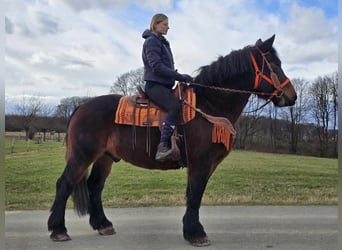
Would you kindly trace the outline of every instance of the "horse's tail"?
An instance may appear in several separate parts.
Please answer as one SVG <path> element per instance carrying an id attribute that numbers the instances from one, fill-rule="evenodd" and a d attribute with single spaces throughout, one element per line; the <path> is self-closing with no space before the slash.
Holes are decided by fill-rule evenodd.
<path id="1" fill-rule="evenodd" d="M 89 195 L 87 183 L 88 173 L 88 169 L 86 172 L 79 183 L 75 186 L 72 194 L 72 198 L 74 203 L 74 209 L 76 213 L 80 216 L 84 216 L 88 214 L 89 199 Z"/>
<path id="2" fill-rule="evenodd" d="M 72 193 L 72 197 L 74 204 L 74 209 L 76 213 L 80 216 L 88 215 L 89 195 L 87 183 L 88 174 L 88 170 L 86 170 L 80 182 L 76 184 L 74 188 Z M 70 159 L 70 158 L 72 154 L 72 143 L 69 142 L 68 133 L 70 123 L 74 115 L 79 108 L 81 106 L 77 106 L 74 110 L 69 119 L 67 124 L 67 128 L 65 137 L 66 153 L 66 160 Z"/>
<path id="3" fill-rule="evenodd" d="M 66 129 L 66 133 L 64 138 L 64 142 L 66 146 L 66 150 L 65 159 L 68 160 L 71 155 L 71 150 L 70 145 L 68 148 L 68 132 L 70 123 L 74 115 L 79 108 L 81 106 L 77 106 L 73 111 L 69 119 L 68 120 Z"/>

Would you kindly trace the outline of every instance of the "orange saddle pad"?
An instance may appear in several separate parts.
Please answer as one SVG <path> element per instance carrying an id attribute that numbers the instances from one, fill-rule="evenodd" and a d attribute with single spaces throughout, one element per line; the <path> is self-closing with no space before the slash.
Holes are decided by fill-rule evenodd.
<path id="1" fill-rule="evenodd" d="M 119 124 L 139 126 L 149 126 L 158 127 L 166 117 L 166 112 L 160 108 L 150 100 L 141 96 L 123 96 L 120 100 L 115 116 L 114 123 Z M 184 88 L 180 91 L 176 88 L 175 94 L 178 99 L 181 93 L 182 98 L 187 103 L 191 105 L 191 106 L 183 104 L 182 107 L 182 118 L 180 122 L 182 124 L 186 123 L 191 120 L 194 119 L 196 111 L 193 107 L 196 107 L 196 96 L 194 90 L 191 88 Z"/>

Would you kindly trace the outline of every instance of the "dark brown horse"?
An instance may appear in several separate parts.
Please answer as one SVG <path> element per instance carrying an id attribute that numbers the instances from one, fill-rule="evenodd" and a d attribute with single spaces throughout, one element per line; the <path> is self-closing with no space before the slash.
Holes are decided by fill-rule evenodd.
<path id="1" fill-rule="evenodd" d="M 63 173 L 56 183 L 56 194 L 48 222 L 48 229 L 52 232 L 50 238 L 55 241 L 64 241 L 69 239 L 65 225 L 65 211 L 67 200 L 73 193 L 75 208 L 81 215 L 90 214 L 90 225 L 102 235 L 110 235 L 115 233 L 112 223 L 106 217 L 103 210 L 101 195 L 107 177 L 111 170 L 113 162 L 117 162 L 122 159 L 142 168 L 167 170 L 180 168 L 179 163 L 172 161 L 160 162 L 153 160 L 160 137 L 160 131 L 156 128 L 151 128 L 151 156 L 146 151 L 146 128 L 136 127 L 136 145 L 132 148 L 132 126 L 113 124 L 114 117 L 121 95 L 107 95 L 94 98 L 79 107 L 74 113 L 68 125 L 67 138 L 66 166 Z M 296 92 L 281 67 L 281 62 L 272 46 L 275 35 L 263 42 L 259 39 L 254 46 L 248 46 L 219 58 L 209 65 L 201 67 L 198 74 L 194 80 L 194 85 L 197 95 L 197 108 L 209 115 L 227 118 L 234 126 L 248 101 L 250 94 L 256 94 L 261 98 L 271 100 L 276 106 L 280 107 L 293 105 L 296 99 Z M 199 211 L 203 194 L 209 178 L 218 165 L 228 154 L 230 149 L 226 147 L 221 143 L 212 143 L 212 134 L 213 124 L 204 118 L 202 114 L 197 113 L 194 119 L 183 126 L 181 130 L 185 137 L 186 159 L 186 165 L 188 172 L 188 180 L 186 192 L 186 210 L 183 219 L 183 235 L 185 239 L 195 246 L 202 246 L 211 244 L 199 220 Z M 88 177 L 87 169 L 93 163 L 91 172 Z"/>

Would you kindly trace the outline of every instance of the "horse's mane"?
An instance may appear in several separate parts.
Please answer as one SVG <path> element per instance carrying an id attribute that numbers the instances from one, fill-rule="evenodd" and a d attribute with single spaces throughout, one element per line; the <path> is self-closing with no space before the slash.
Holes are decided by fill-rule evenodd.
<path id="1" fill-rule="evenodd" d="M 242 49 L 238 50 L 234 50 L 229 54 L 225 56 L 221 56 L 215 61 L 208 65 L 203 66 L 198 69 L 199 74 L 195 78 L 195 82 L 207 85 L 223 86 L 229 84 L 229 82 L 237 82 L 233 81 L 243 74 L 254 70 L 251 61 L 250 57 L 250 53 L 251 49 L 256 48 L 255 46 L 247 46 Z M 270 52 L 272 54 L 279 60 L 276 50 L 273 47 Z"/>
<path id="2" fill-rule="evenodd" d="M 210 85 L 214 84 L 219 86 L 228 80 L 235 78 L 236 76 L 251 70 L 252 66 L 250 59 L 249 51 L 250 49 L 250 45 L 242 49 L 233 51 L 229 54 L 225 56 L 219 56 L 217 60 L 208 65 L 203 66 L 198 69 L 199 74 L 195 77 L 195 82 L 199 82 L 203 84 Z"/>

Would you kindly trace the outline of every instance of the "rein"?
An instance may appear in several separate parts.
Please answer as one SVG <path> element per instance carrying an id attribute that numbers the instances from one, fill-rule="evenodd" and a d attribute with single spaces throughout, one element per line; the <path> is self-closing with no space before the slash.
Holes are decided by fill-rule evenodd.
<path id="1" fill-rule="evenodd" d="M 258 94 L 266 96 L 270 95 L 270 93 L 261 92 L 253 91 L 243 90 L 228 88 L 213 86 L 208 85 L 194 82 L 181 82 L 179 83 L 184 84 L 188 86 L 194 86 L 211 89 L 219 91 L 228 92 L 238 93 L 247 94 Z"/>

